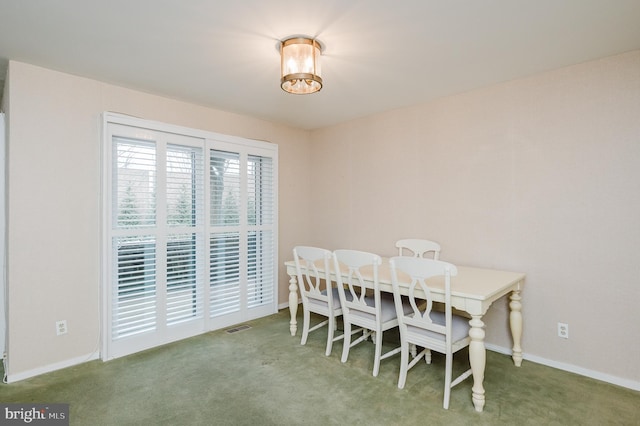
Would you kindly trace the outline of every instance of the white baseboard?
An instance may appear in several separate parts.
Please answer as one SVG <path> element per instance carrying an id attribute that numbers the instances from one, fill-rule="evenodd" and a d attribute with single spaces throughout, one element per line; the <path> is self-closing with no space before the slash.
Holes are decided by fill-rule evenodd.
<path id="1" fill-rule="evenodd" d="M 84 363 L 93 360 L 99 359 L 99 352 L 95 352 L 74 358 L 57 363 L 15 374 L 7 373 L 7 383 L 11 383 L 26 379 L 43 374 Z"/>
<path id="2" fill-rule="evenodd" d="M 640 382 L 622 378 L 572 365 L 548 359 L 534 355 L 530 355 L 525 353 L 523 355 L 524 360 L 547 366 L 587 377 L 616 385 L 638 391 L 640 391 Z M 510 349 L 495 345 L 485 343 L 485 349 L 511 356 L 512 351 Z"/>

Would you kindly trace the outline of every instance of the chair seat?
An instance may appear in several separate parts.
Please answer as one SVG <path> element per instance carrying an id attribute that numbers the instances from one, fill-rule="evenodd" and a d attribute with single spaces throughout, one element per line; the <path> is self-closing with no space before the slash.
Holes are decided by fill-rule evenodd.
<path id="1" fill-rule="evenodd" d="M 381 322 L 384 323 L 397 318 L 397 313 L 394 300 L 392 294 L 384 293 L 386 294 L 381 294 Z M 359 311 L 353 311 L 351 315 L 374 320 L 376 319 L 374 315 Z M 412 309 L 408 301 L 403 301 L 404 314 L 411 313 Z M 368 306 L 375 306 L 375 298 L 367 296 L 365 299 Z"/>
<path id="2" fill-rule="evenodd" d="M 336 288 L 332 288 L 333 298 L 333 305 L 334 309 L 336 309 L 341 308 L 341 304 L 339 296 L 339 290 Z M 309 299 L 308 299 L 310 303 L 316 305 L 325 306 L 329 305 L 325 301 L 309 297 Z M 327 290 L 324 290 L 320 293 L 325 296 L 327 295 Z"/>
<path id="3" fill-rule="evenodd" d="M 468 336 L 470 327 L 468 318 L 456 315 L 452 315 L 452 342 L 455 342 Z M 411 334 L 421 335 L 436 340 L 445 342 L 445 335 L 418 327 L 407 325 L 407 332 Z M 446 321 L 444 312 L 436 311 L 431 311 L 430 317 L 435 324 L 441 325 L 445 325 Z"/>

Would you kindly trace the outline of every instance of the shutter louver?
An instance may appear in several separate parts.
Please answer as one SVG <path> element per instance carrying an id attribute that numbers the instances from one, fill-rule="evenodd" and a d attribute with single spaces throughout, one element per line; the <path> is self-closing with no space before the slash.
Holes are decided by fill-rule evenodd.
<path id="1" fill-rule="evenodd" d="M 251 231 L 248 236 L 248 264 L 247 302 L 248 308 L 252 308 L 273 303 L 274 299 L 274 260 L 273 233 L 270 231 Z"/>
<path id="2" fill-rule="evenodd" d="M 270 226 L 274 224 L 275 210 L 274 187 L 274 176 L 273 163 L 272 159 L 267 157 L 249 156 L 248 169 L 248 221 L 249 225 L 263 225 Z"/>
<path id="3" fill-rule="evenodd" d="M 194 148 L 169 145 L 167 149 L 167 216 L 168 226 L 185 226 L 192 227 L 203 224 L 203 206 L 204 184 L 203 180 L 204 170 L 202 149 Z"/>
<path id="4" fill-rule="evenodd" d="M 210 316 L 214 317 L 230 313 L 239 311 L 240 307 L 240 258 L 239 233 L 235 232 L 221 233 L 210 236 Z"/>
<path id="5" fill-rule="evenodd" d="M 240 213 L 239 209 L 240 195 L 240 169 L 239 154 L 212 150 L 210 160 L 210 222 L 211 226 L 238 226 L 240 223 Z"/>
<path id="6" fill-rule="evenodd" d="M 114 295 L 112 335 L 113 340 L 156 329 L 156 257 L 155 240 L 151 238 L 123 237 L 114 239 L 113 245 L 118 251 L 114 257 L 117 261 L 117 284 L 114 288 Z"/>
<path id="7" fill-rule="evenodd" d="M 155 226 L 156 220 L 156 214 L 155 210 L 156 204 L 155 196 L 156 182 L 156 151 L 153 143 L 145 142 L 114 137 L 117 161 L 115 162 L 116 170 L 114 176 L 116 180 L 114 187 L 117 203 L 116 228 L 138 228 Z"/>
<path id="8" fill-rule="evenodd" d="M 197 236 L 194 234 L 172 235 L 167 244 L 167 324 L 171 325 L 198 318 L 202 318 L 202 282 L 198 270 L 200 255 L 198 248 Z"/>

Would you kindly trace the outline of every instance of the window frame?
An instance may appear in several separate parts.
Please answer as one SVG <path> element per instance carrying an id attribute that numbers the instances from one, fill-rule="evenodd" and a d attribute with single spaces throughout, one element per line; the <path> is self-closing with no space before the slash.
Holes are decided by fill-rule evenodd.
<path id="1" fill-rule="evenodd" d="M 101 220 L 102 225 L 101 258 L 102 271 L 101 282 L 101 300 L 103 326 L 101 358 L 108 360 L 173 341 L 240 323 L 249 320 L 276 313 L 278 308 L 278 190 L 278 145 L 267 142 L 226 135 L 153 121 L 105 111 L 102 122 L 103 126 Z M 161 186 L 166 183 L 166 163 L 159 163 L 166 157 L 167 147 L 182 147 L 179 143 L 164 141 L 163 154 L 156 158 L 157 170 L 156 191 L 160 193 L 155 227 L 150 233 L 155 236 L 158 231 L 169 248 L 168 237 L 182 231 L 192 232 L 203 244 L 202 262 L 197 273 L 203 277 L 202 300 L 203 323 L 184 326 L 187 331 L 167 332 L 168 325 L 162 333 L 147 333 L 133 337 L 122 347 L 112 339 L 112 314 L 114 285 L 118 284 L 114 272 L 120 258 L 114 252 L 113 237 L 117 235 L 115 218 L 118 208 L 117 198 L 114 203 L 114 139 L 120 127 L 151 134 L 184 136 L 188 138 L 201 140 L 203 169 L 202 176 L 203 198 L 193 203 L 202 203 L 202 223 L 191 226 L 172 226 L 167 215 L 168 208 L 162 199 L 170 190 Z M 239 209 L 241 218 L 239 226 L 231 228 L 238 231 L 240 236 L 240 265 L 241 311 L 233 314 L 212 317 L 210 313 L 210 238 L 215 228 L 211 223 L 210 178 L 210 153 L 213 149 L 241 154 L 241 184 Z M 247 307 L 248 265 L 247 260 L 249 256 L 247 238 L 255 229 L 266 229 L 273 235 L 272 251 L 268 253 L 273 259 L 270 272 L 273 287 L 271 291 L 273 300 L 256 308 Z M 258 227 L 251 225 L 247 199 L 249 195 L 248 162 L 251 157 L 268 158 L 272 163 L 271 190 L 269 196 L 273 196 L 272 223 L 266 226 Z M 156 301 L 156 313 L 164 309 L 162 320 L 166 318 L 166 301 Z M 166 262 L 156 267 L 157 272 L 162 267 L 166 278 L 168 271 Z M 159 289 L 168 292 L 169 284 L 161 281 Z M 156 299 L 166 297 L 166 295 L 156 295 Z M 164 228 L 165 232 L 161 232 L 155 228 Z"/>

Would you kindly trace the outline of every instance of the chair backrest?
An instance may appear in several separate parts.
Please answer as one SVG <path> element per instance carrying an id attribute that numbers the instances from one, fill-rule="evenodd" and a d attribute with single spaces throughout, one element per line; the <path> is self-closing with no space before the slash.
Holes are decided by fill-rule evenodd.
<path id="1" fill-rule="evenodd" d="M 457 275 L 457 268 L 453 264 L 436 260 L 402 256 L 398 256 L 390 259 L 391 276 L 399 322 L 400 325 L 413 326 L 447 336 L 447 344 L 450 344 L 452 315 L 451 308 L 451 302 L 450 277 Z M 445 324 L 435 323 L 432 318 L 433 298 L 427 280 L 438 276 L 444 277 L 445 302 Z M 403 293 L 408 299 L 413 310 L 408 314 L 402 315 L 400 296 L 400 277 L 402 277 L 402 283 L 406 282 L 408 286 Z"/>
<path id="2" fill-rule="evenodd" d="M 382 261 L 381 257 L 376 254 L 362 251 L 342 249 L 334 251 L 333 256 L 338 288 L 341 299 L 341 305 L 346 316 L 353 311 L 358 311 L 362 313 L 375 315 L 379 322 L 381 305 L 380 300 L 380 293 L 378 283 L 378 268 Z M 348 271 L 345 278 L 340 272 L 342 267 L 346 267 Z M 367 295 L 367 289 L 373 290 L 374 299 L 370 297 L 371 291 Z M 375 303 L 371 302 L 375 299 Z"/>
<path id="3" fill-rule="evenodd" d="M 399 251 L 398 256 L 403 256 L 403 249 L 407 249 L 411 251 L 414 257 L 424 257 L 424 253 L 433 252 L 433 259 L 438 261 L 441 248 L 439 244 L 433 241 L 421 239 L 401 239 L 396 242 L 396 246 Z"/>
<path id="4" fill-rule="evenodd" d="M 308 303 L 309 298 L 315 299 L 322 302 L 327 303 L 330 308 L 333 306 L 332 291 L 323 292 L 322 280 L 330 274 L 330 261 L 332 257 L 332 252 L 328 250 L 321 248 L 306 246 L 296 246 L 293 250 L 293 254 L 295 263 L 298 282 L 301 297 L 304 303 Z M 331 279 L 325 280 L 328 291 L 331 287 Z"/>

